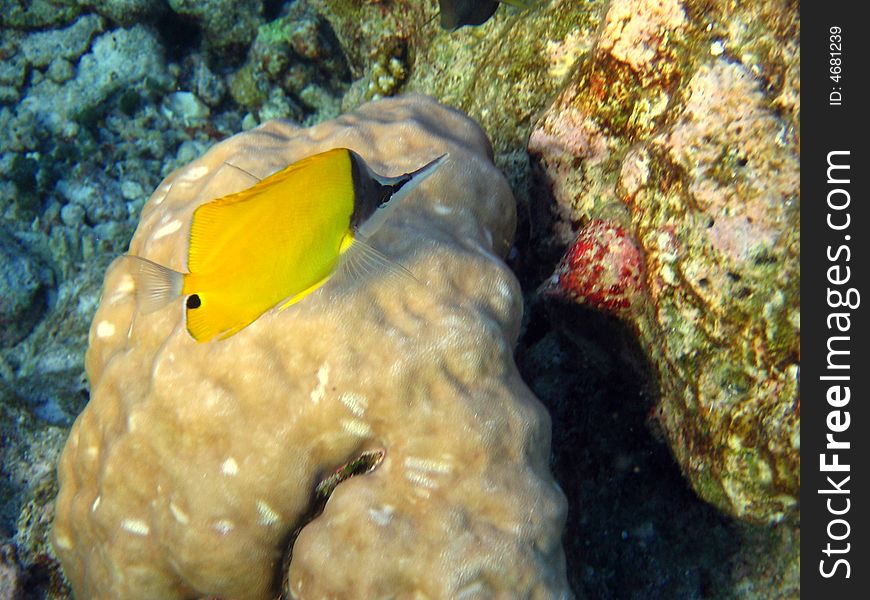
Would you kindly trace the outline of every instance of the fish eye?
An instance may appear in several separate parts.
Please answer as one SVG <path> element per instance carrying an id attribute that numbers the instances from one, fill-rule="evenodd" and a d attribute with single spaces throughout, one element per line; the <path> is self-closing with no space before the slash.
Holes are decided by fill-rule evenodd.
<path id="1" fill-rule="evenodd" d="M 201 307 L 201 300 L 198 294 L 192 294 L 187 298 L 186 305 L 188 309 L 195 309 Z"/>

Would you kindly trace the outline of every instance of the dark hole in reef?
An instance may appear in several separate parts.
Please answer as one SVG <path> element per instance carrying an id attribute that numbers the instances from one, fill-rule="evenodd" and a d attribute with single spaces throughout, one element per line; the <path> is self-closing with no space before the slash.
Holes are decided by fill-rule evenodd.
<path id="1" fill-rule="evenodd" d="M 753 262 L 757 265 L 761 266 L 764 265 L 771 265 L 777 263 L 777 257 L 770 252 L 762 251 L 757 255 L 753 258 Z"/>
<path id="2" fill-rule="evenodd" d="M 126 89 L 120 95 L 118 101 L 119 107 L 124 114 L 128 116 L 133 116 L 138 111 L 142 104 L 142 97 L 138 91 L 131 89 Z"/>
<path id="3" fill-rule="evenodd" d="M 16 153 L 13 158 L 9 174 L 9 178 L 21 192 L 35 192 L 37 187 L 37 176 L 39 165 L 35 159 L 26 157 L 24 154 Z"/>
<path id="4" fill-rule="evenodd" d="M 285 0 L 265 0 L 263 3 L 263 17 L 265 22 L 271 21 L 279 17 L 285 4 Z"/>
<path id="5" fill-rule="evenodd" d="M 739 156 L 736 161 L 736 164 L 740 167 L 745 167 L 748 163 L 748 158 L 741 156 Z"/>
<path id="6" fill-rule="evenodd" d="M 170 62 L 177 62 L 191 51 L 200 45 L 202 34 L 197 25 L 191 20 L 171 11 L 163 11 L 156 23 L 156 29 L 163 45 L 166 50 L 167 58 Z"/>
<path id="7" fill-rule="evenodd" d="M 281 575 L 282 579 L 280 600 L 283 600 L 290 597 L 288 576 L 290 563 L 292 559 L 293 547 L 298 536 L 302 529 L 322 513 L 329 498 L 339 484 L 354 476 L 363 475 L 374 470 L 381 464 L 386 453 L 384 449 L 364 450 L 355 458 L 340 466 L 329 475 L 322 478 L 315 488 L 306 513 L 299 520 L 299 524 L 290 535 L 284 545 L 285 551 L 282 563 Z"/>
<path id="8" fill-rule="evenodd" d="M 757 563 L 763 547 L 778 545 L 769 528 L 749 526 L 730 519 L 697 497 L 681 473 L 666 443 L 656 372 L 642 352 L 635 332 L 619 320 L 578 305 L 543 300 L 537 289 L 552 274 L 565 250 L 563 239 L 553 234 L 560 219 L 549 176 L 534 156 L 530 160 L 529 210 L 519 215 L 515 257 L 510 263 L 523 288 L 526 310 L 515 357 L 523 379 L 549 411 L 552 425 L 551 469 L 568 500 L 568 517 L 563 537 L 569 582 L 577 597 L 604 600 L 733 597 L 736 582 L 734 565 Z"/>
<path id="9" fill-rule="evenodd" d="M 702 287 L 704 288 L 708 287 L 709 283 L 709 279 L 705 277 L 698 280 L 698 284 Z"/>
<path id="10" fill-rule="evenodd" d="M 324 503 L 340 483 L 354 476 L 365 474 L 374 470 L 382 461 L 385 455 L 385 451 L 381 449 L 378 450 L 368 451 L 362 453 L 355 459 L 341 466 L 329 476 L 323 479 L 316 487 L 315 492 L 315 496 L 318 500 L 322 499 Z"/>
<path id="11" fill-rule="evenodd" d="M 533 296 L 523 334 L 517 347 L 516 361 L 523 378 L 548 409 L 552 419 L 553 439 L 551 467 L 569 502 L 568 517 L 563 541 L 567 558 L 569 583 L 578 597 L 612 600 L 628 598 L 703 598 L 729 587 L 733 561 L 741 546 L 741 528 L 697 497 L 683 477 L 668 448 L 656 420 L 658 395 L 653 368 L 647 361 L 632 330 L 616 318 L 574 304 L 540 300 Z"/>

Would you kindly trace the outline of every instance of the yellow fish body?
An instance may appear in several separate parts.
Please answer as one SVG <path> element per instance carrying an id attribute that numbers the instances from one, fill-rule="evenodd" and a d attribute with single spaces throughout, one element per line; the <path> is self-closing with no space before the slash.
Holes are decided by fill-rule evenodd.
<path id="1" fill-rule="evenodd" d="M 187 328 L 191 336 L 199 342 L 227 338 L 250 324 L 265 312 L 283 301 L 282 310 L 300 300 L 330 279 L 344 255 L 362 252 L 370 259 L 378 252 L 367 246 L 365 240 L 377 230 L 399 201 L 443 163 L 445 154 L 416 171 L 396 177 L 384 177 L 373 172 L 358 154 L 346 148 L 337 148 L 296 162 L 247 189 L 201 205 L 193 212 L 188 255 L 188 273 L 180 273 L 140 257 L 128 256 L 137 264 L 133 270 L 140 307 L 144 313 L 156 310 L 184 295 Z"/>

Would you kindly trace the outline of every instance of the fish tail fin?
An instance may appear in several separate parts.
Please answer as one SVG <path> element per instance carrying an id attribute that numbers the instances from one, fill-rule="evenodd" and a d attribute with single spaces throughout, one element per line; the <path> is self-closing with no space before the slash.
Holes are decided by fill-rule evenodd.
<path id="1" fill-rule="evenodd" d="M 141 312 L 145 314 L 153 312 L 165 306 L 175 299 L 181 296 L 183 288 L 184 274 L 171 269 L 139 256 L 125 255 L 126 259 L 130 260 L 132 264 L 131 273 L 134 279 L 138 306 Z"/>

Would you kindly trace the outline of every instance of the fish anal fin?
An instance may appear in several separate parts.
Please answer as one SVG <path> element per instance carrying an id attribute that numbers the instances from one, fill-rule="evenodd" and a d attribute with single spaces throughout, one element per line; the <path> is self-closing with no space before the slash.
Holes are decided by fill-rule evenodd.
<path id="1" fill-rule="evenodd" d="M 139 256 L 129 255 L 124 255 L 125 260 L 128 260 L 131 264 L 130 272 L 134 280 L 137 302 L 140 311 L 145 314 L 157 311 L 181 296 L 184 282 L 184 274 Z"/>
<path id="2" fill-rule="evenodd" d="M 258 176 L 247 170 L 233 163 L 228 160 L 224 160 L 224 164 L 238 171 L 251 178 L 255 183 L 259 183 L 263 178 Z"/>
<path id="3" fill-rule="evenodd" d="M 319 288 L 329 280 L 332 276 L 332 274 L 330 274 L 309 287 L 294 295 L 283 303 L 278 308 L 278 312 L 280 312 L 295 304 Z"/>

